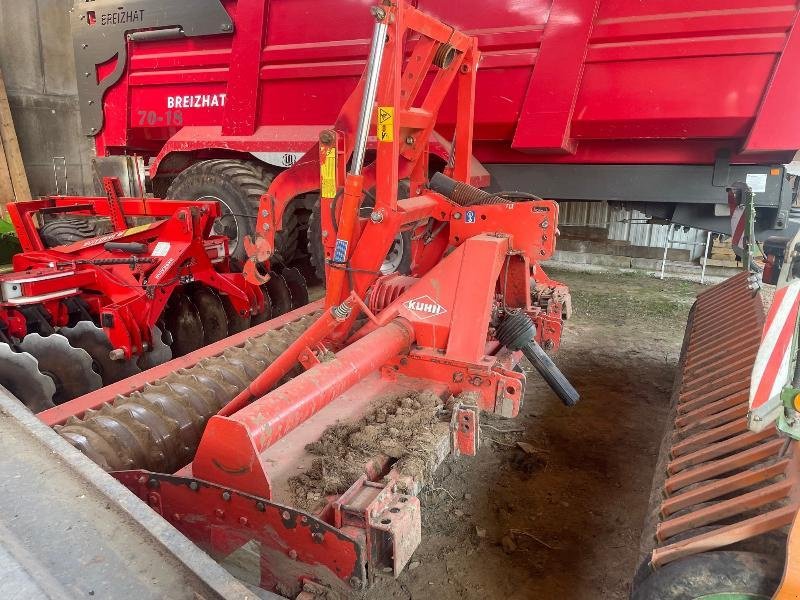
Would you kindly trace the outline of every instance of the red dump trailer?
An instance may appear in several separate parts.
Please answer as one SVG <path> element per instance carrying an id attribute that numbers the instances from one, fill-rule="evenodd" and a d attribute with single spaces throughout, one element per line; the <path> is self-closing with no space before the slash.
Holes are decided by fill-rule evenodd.
<path id="1" fill-rule="evenodd" d="M 474 148 L 479 184 L 534 193 L 558 200 L 605 200 L 632 203 L 649 214 L 681 224 L 729 232 L 726 186 L 742 180 L 754 191 L 761 235 L 788 226 L 795 182 L 783 167 L 800 147 L 800 106 L 796 92 L 796 76 L 800 69 L 800 31 L 797 2 L 778 0 L 419 0 L 418 7 L 476 38 L 483 56 L 477 77 Z M 274 176 L 317 142 L 319 131 L 330 125 L 362 73 L 371 35 L 361 0 L 194 0 L 189 9 L 183 0 L 77 0 L 72 17 L 83 127 L 95 140 L 100 172 L 130 170 L 130 154 L 144 157 L 156 192 L 173 197 L 218 198 L 233 216 L 223 231 L 235 239 L 254 228 L 251 210 Z M 282 247 L 291 256 L 314 199 L 304 198 L 286 215 Z M 453 135 L 454 97 L 444 107 L 432 152 L 446 162 Z"/>

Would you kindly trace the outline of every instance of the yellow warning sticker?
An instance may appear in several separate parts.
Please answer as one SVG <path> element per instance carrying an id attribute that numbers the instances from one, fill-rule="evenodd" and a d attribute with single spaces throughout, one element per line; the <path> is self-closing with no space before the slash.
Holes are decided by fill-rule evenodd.
<path id="1" fill-rule="evenodd" d="M 123 235 L 131 235 L 139 233 L 147 230 L 151 228 L 152 224 L 144 224 L 146 225 L 141 225 L 129 228 L 124 231 Z"/>
<path id="2" fill-rule="evenodd" d="M 394 107 L 378 107 L 377 137 L 380 142 L 393 142 L 394 124 Z"/>
<path id="3" fill-rule="evenodd" d="M 327 148 L 325 157 L 320 169 L 321 179 L 321 196 L 324 198 L 335 198 L 337 193 L 336 178 L 336 148 Z"/>

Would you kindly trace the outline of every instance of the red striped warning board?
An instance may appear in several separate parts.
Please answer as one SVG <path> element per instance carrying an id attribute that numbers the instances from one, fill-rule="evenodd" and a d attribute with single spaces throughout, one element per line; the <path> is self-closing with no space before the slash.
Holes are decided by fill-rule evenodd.
<path id="1" fill-rule="evenodd" d="M 744 249 L 743 239 L 746 222 L 744 215 L 745 211 L 744 206 L 738 205 L 736 195 L 729 193 L 728 200 L 731 216 L 731 226 L 732 246 Z"/>
<path id="2" fill-rule="evenodd" d="M 782 409 L 781 392 L 792 378 L 791 370 L 793 341 L 797 325 L 800 290 L 800 279 L 785 287 L 778 289 L 766 318 L 762 340 L 752 372 L 750 392 L 750 412 L 748 416 L 749 428 L 754 431 L 760 431 L 773 422 Z"/>

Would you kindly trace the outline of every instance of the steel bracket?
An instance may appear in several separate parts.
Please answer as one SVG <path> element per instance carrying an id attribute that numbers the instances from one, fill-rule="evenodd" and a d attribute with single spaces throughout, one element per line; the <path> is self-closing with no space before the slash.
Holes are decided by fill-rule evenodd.
<path id="1" fill-rule="evenodd" d="M 397 483 L 391 480 L 388 484 L 369 481 L 365 476 L 361 476 L 334 504 L 334 521 L 337 527 L 345 529 L 352 527 L 363 529 L 366 541 L 370 567 L 369 571 L 370 579 L 377 573 L 391 572 L 396 578 L 408 562 L 421 541 L 421 512 L 419 499 L 413 496 L 396 492 Z"/>

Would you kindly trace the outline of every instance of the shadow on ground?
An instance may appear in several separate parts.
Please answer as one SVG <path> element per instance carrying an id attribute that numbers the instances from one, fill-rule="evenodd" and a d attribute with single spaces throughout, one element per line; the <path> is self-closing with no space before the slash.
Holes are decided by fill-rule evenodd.
<path id="1" fill-rule="evenodd" d="M 433 486 L 423 493 L 423 541 L 408 569 L 396 580 L 382 580 L 365 596 L 370 600 L 397 598 L 458 600 L 476 598 L 586 600 L 627 598 L 627 584 L 636 566 L 639 539 L 686 319 L 698 285 L 679 281 L 662 281 L 637 275 L 554 273 L 572 287 L 575 311 L 566 328 L 557 361 L 582 395 L 581 403 L 573 409 L 564 408 L 534 372 L 529 372 L 525 404 L 517 420 L 484 419 L 482 448 L 477 457 L 444 463 Z"/>

